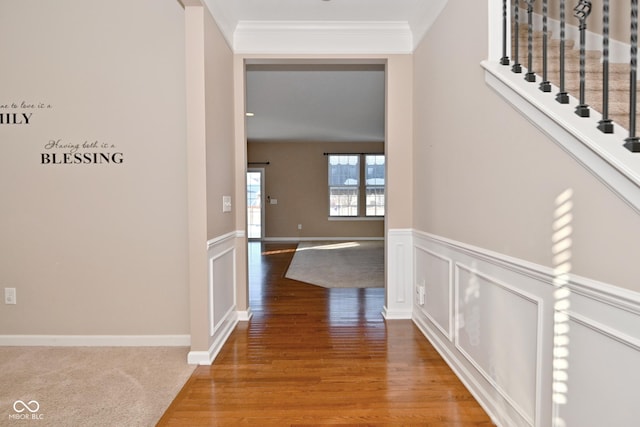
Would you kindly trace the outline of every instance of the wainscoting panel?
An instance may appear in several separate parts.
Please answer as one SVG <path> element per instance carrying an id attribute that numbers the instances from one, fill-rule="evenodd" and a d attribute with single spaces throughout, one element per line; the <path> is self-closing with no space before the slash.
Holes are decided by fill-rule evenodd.
<path id="1" fill-rule="evenodd" d="M 386 281 L 385 285 L 386 289 L 386 304 L 383 310 L 383 315 L 387 320 L 396 319 L 412 319 L 412 304 L 413 300 L 412 295 L 413 288 L 412 265 L 413 260 L 412 253 L 412 230 L 402 229 L 391 229 L 387 231 L 386 252 L 385 261 Z"/>
<path id="2" fill-rule="evenodd" d="M 420 283 L 416 283 L 416 296 L 418 308 L 449 340 L 453 340 L 453 318 L 452 314 L 453 290 L 452 261 L 433 252 L 423 247 L 416 245 L 414 254 L 415 264 L 415 277 L 425 278 Z M 421 305 L 421 294 L 425 296 Z"/>
<path id="3" fill-rule="evenodd" d="M 219 254 L 210 258 L 209 262 L 210 266 L 209 277 L 210 325 L 210 336 L 213 336 L 216 331 L 224 320 L 228 317 L 230 311 L 235 308 L 235 282 L 234 278 L 235 272 L 235 248 L 232 247 L 225 250 Z"/>
<path id="4" fill-rule="evenodd" d="M 567 352 L 560 355 L 557 359 L 559 376 L 555 386 L 554 403 L 554 427 L 575 426 L 593 427 L 606 426 L 637 426 L 640 419 L 640 405 L 638 405 L 638 384 L 640 384 L 640 347 L 638 342 L 631 342 L 628 337 L 624 337 L 618 332 L 607 331 L 588 321 L 570 316 L 566 326 L 570 337 L 567 347 Z"/>
<path id="5" fill-rule="evenodd" d="M 607 425 L 632 426 L 640 419 L 640 407 L 637 403 L 637 387 L 640 379 L 640 294 L 572 274 L 562 288 L 557 288 L 552 269 L 473 246 L 413 230 L 413 320 L 497 424 L 502 427 L 592 427 Z M 443 291 L 451 286 L 452 280 L 446 272 L 449 262 L 453 267 L 453 299 L 445 298 Z M 434 308 L 427 303 L 430 295 L 448 308 Z M 452 313 L 453 325 L 450 332 L 446 329 L 446 310 Z M 420 304 L 420 286 L 428 288 L 424 305 Z"/>
<path id="6" fill-rule="evenodd" d="M 456 325 L 455 346 L 515 410 L 532 426 L 535 414 L 536 379 L 538 374 L 537 359 L 539 309 L 540 301 L 534 297 L 528 296 L 516 288 L 489 277 L 465 265 L 456 264 L 456 272 L 455 293 L 456 297 L 455 304 Z"/>
<path id="7" fill-rule="evenodd" d="M 209 347 L 208 351 L 190 351 L 188 358 L 188 363 L 204 365 L 211 364 L 239 321 L 239 317 L 236 308 L 236 261 L 237 245 L 245 244 L 244 231 L 236 231 L 210 240 L 207 246 L 208 250 L 209 270 L 208 297 Z"/>
<path id="8" fill-rule="evenodd" d="M 640 382 L 640 305 L 634 301 L 633 296 L 614 288 L 598 289 L 594 287 L 574 286 L 562 293 L 563 303 L 557 307 L 563 309 L 556 314 L 556 335 L 567 339 L 557 343 L 555 350 L 556 356 L 554 374 L 557 379 L 554 385 L 554 427 L 578 425 L 588 427 L 606 425 L 637 425 L 640 415 L 640 408 L 637 397 L 637 388 Z"/>

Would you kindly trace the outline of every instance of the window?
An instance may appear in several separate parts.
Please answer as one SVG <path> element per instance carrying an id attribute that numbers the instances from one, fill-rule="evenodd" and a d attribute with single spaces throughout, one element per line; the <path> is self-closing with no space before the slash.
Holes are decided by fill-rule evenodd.
<path id="1" fill-rule="evenodd" d="M 372 217 L 379 217 L 384 216 L 385 206 L 385 156 L 378 154 L 328 154 L 329 213 L 329 217 L 357 217 L 361 216 Z"/>
<path id="2" fill-rule="evenodd" d="M 358 216 L 358 205 L 360 176 L 359 155 L 329 155 L 329 188 L 330 216 Z"/>
<path id="3" fill-rule="evenodd" d="M 384 216 L 385 210 L 385 155 L 365 155 L 365 184 L 366 206 L 366 216 Z"/>

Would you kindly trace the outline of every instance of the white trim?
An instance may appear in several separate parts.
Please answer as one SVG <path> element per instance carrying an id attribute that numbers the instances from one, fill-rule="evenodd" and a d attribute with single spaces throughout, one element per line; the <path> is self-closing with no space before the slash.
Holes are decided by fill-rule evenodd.
<path id="1" fill-rule="evenodd" d="M 640 157 L 623 147 L 624 141 L 629 134 L 617 124 L 613 134 L 604 134 L 596 128 L 601 115 L 593 110 L 590 118 L 580 118 L 573 112 L 578 101 L 572 97 L 569 105 L 557 103 L 552 96 L 539 90 L 537 86 L 527 82 L 518 74 L 512 73 L 509 67 L 502 66 L 495 62 L 483 61 L 482 65 L 485 69 L 485 81 L 491 87 L 561 148 L 622 200 L 640 214 Z M 557 87 L 551 93 L 557 93 Z"/>
<path id="2" fill-rule="evenodd" d="M 409 54 L 413 52 L 413 35 L 407 21 L 262 21 L 240 20 L 237 25 L 233 37 L 233 49 L 236 54 L 396 54 Z"/>
<path id="3" fill-rule="evenodd" d="M 530 426 L 534 426 L 534 420 L 539 412 L 540 400 L 542 391 L 539 380 L 542 376 L 541 358 L 538 356 L 542 354 L 542 346 L 541 334 L 543 315 L 542 309 L 543 303 L 542 299 L 521 290 L 502 281 L 483 273 L 472 267 L 456 261 L 455 266 L 455 294 L 459 295 L 459 270 L 464 270 L 473 275 L 482 278 L 488 282 L 528 302 L 535 304 L 536 308 L 536 370 L 535 374 L 536 382 L 536 395 L 534 399 L 534 413 L 530 416 L 525 411 L 473 358 L 462 346 L 459 341 L 459 335 L 456 333 L 454 343 L 455 347 L 474 367 L 484 378 L 501 396 Z M 457 297 L 454 302 L 455 306 L 454 312 L 455 314 L 455 330 L 461 330 L 458 300 Z"/>
<path id="4" fill-rule="evenodd" d="M 627 346 L 636 352 L 640 352 L 640 340 L 618 330 L 603 324 L 588 317 L 572 311 L 567 311 L 566 313 L 569 319 L 584 326 L 601 335 L 615 341 Z"/>
<path id="5" fill-rule="evenodd" d="M 413 314 L 412 310 L 404 309 L 391 309 L 385 304 L 381 313 L 385 320 L 407 320 L 411 319 Z"/>
<path id="6" fill-rule="evenodd" d="M 238 312 L 232 311 L 228 313 L 227 318 L 220 323 L 222 326 L 216 331 L 217 335 L 215 336 L 211 345 L 208 351 L 189 351 L 187 359 L 188 364 L 207 365 L 211 365 L 224 345 L 239 321 L 237 313 Z"/>
<path id="7" fill-rule="evenodd" d="M 238 321 L 250 321 L 253 315 L 251 308 L 250 307 L 246 309 L 248 310 L 241 311 L 237 311 L 238 319 Z"/>
<path id="8" fill-rule="evenodd" d="M 462 364 L 460 364 L 457 358 L 435 332 L 420 318 L 415 316 L 412 320 L 418 328 L 460 380 L 488 415 L 495 426 L 501 426 L 491 409 L 497 407 L 496 401 L 489 395 L 483 392 L 483 388 L 476 380 L 469 370 Z M 510 421 L 506 426 L 512 426 L 516 424 L 511 421 L 507 414 L 501 414 Z"/>
<path id="9" fill-rule="evenodd" d="M 0 335 L 0 346 L 48 346 L 71 347 L 174 347 L 190 346 L 191 342 L 190 335 Z"/>
<path id="10" fill-rule="evenodd" d="M 386 282 L 385 280 L 386 296 L 386 303 L 383 309 L 383 316 L 387 319 L 411 319 L 413 312 L 413 271 L 412 267 L 413 261 L 412 257 L 413 251 L 413 235 L 411 229 L 388 229 L 387 234 L 385 260 Z"/>
<path id="11" fill-rule="evenodd" d="M 448 296 L 449 311 L 447 331 L 426 309 L 422 312 L 443 335 L 447 337 L 450 342 L 454 340 L 453 328 L 455 319 L 454 310 L 450 309 L 455 305 L 454 286 L 454 261 L 449 257 L 445 257 L 418 244 L 414 244 L 414 255 L 413 259 L 414 265 L 414 277 L 416 277 L 416 272 L 415 274 L 417 264 L 416 257 L 417 249 L 435 258 L 447 263 L 448 267 L 448 277 L 447 283 L 449 298 Z M 418 285 L 416 282 L 416 288 Z"/>
<path id="12" fill-rule="evenodd" d="M 466 253 L 471 256 L 529 277 L 546 282 L 549 286 L 553 286 L 554 273 L 552 268 L 548 267 L 472 245 L 460 242 L 444 237 L 416 230 L 414 234 L 421 238 L 445 245 L 453 249 Z M 581 293 L 593 300 L 627 310 L 640 316 L 640 292 L 636 292 L 606 283 L 572 274 L 568 284 L 572 292 Z"/>
<path id="13" fill-rule="evenodd" d="M 236 297 L 235 293 L 236 285 L 235 275 L 236 267 L 236 247 L 233 245 L 226 249 L 218 252 L 214 255 L 209 257 L 208 289 L 209 307 L 209 324 L 210 336 L 213 337 L 216 331 L 217 331 L 221 324 L 228 316 L 230 312 L 235 310 L 236 302 Z M 229 307 L 219 324 L 215 324 L 215 311 L 213 302 L 215 299 L 215 294 L 216 284 L 213 280 L 215 265 L 215 261 L 221 258 L 229 254 L 232 256 L 233 279 L 232 283 L 233 289 L 233 305 Z"/>
<path id="14" fill-rule="evenodd" d="M 442 332 L 424 312 L 414 305 L 413 321 L 456 373 L 498 425 L 509 426 L 523 425 L 540 427 L 552 424 L 554 410 L 551 397 L 553 392 L 552 383 L 554 336 L 554 304 L 556 300 L 553 269 L 548 267 L 428 233 L 413 230 L 414 247 L 426 247 L 443 257 L 452 257 L 458 269 L 463 268 L 537 305 L 537 329 L 535 359 L 535 377 L 534 418 L 525 415 L 512 395 L 489 375 L 459 344 L 458 329 L 459 313 L 455 309 L 454 343 L 447 342 Z M 571 310 L 564 311 L 570 320 L 587 327 L 599 335 L 613 340 L 625 345 L 632 350 L 640 353 L 640 337 L 637 333 L 637 326 L 640 322 L 640 293 L 571 274 L 567 286 L 571 296 Z M 501 343 L 497 341 L 478 343 L 488 351 Z M 590 357 L 589 348 L 583 346 L 580 354 L 576 353 L 571 357 Z M 627 365 L 617 367 L 622 372 L 635 368 Z M 518 376 L 519 372 L 510 372 L 505 375 Z M 581 390 L 572 390 L 575 395 L 580 396 Z"/>
<path id="15" fill-rule="evenodd" d="M 231 239 L 244 237 L 244 230 L 237 230 L 225 234 L 220 236 L 215 237 L 207 241 L 207 250 L 211 249 L 213 246 L 221 244 L 231 240 Z"/>

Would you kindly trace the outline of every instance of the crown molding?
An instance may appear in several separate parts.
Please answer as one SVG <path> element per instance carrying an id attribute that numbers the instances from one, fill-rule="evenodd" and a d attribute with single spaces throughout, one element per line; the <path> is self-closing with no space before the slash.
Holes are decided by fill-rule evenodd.
<path id="1" fill-rule="evenodd" d="M 403 21 L 239 21 L 236 27 L 233 38 L 233 49 L 235 53 L 246 54 L 409 54 L 413 52 L 413 37 L 411 29 L 408 23 Z"/>

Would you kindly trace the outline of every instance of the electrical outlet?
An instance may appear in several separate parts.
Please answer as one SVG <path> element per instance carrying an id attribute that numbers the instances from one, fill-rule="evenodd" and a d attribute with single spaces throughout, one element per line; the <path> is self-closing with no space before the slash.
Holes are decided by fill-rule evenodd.
<path id="1" fill-rule="evenodd" d="M 298 230 L 300 230 L 302 229 L 302 224 L 298 224 L 298 228 L 297 226 Z"/>
<path id="2" fill-rule="evenodd" d="M 416 284 L 416 291 L 418 303 L 422 307 L 425 303 L 426 288 L 425 279 L 424 281 L 423 279 L 421 284 Z"/>
<path id="3" fill-rule="evenodd" d="M 16 288 L 4 288 L 5 305 L 6 304 L 17 304 L 16 295 Z"/>
<path id="4" fill-rule="evenodd" d="M 231 196 L 223 196 L 223 205 L 222 212 L 224 213 L 233 211 L 232 210 L 232 201 Z"/>

